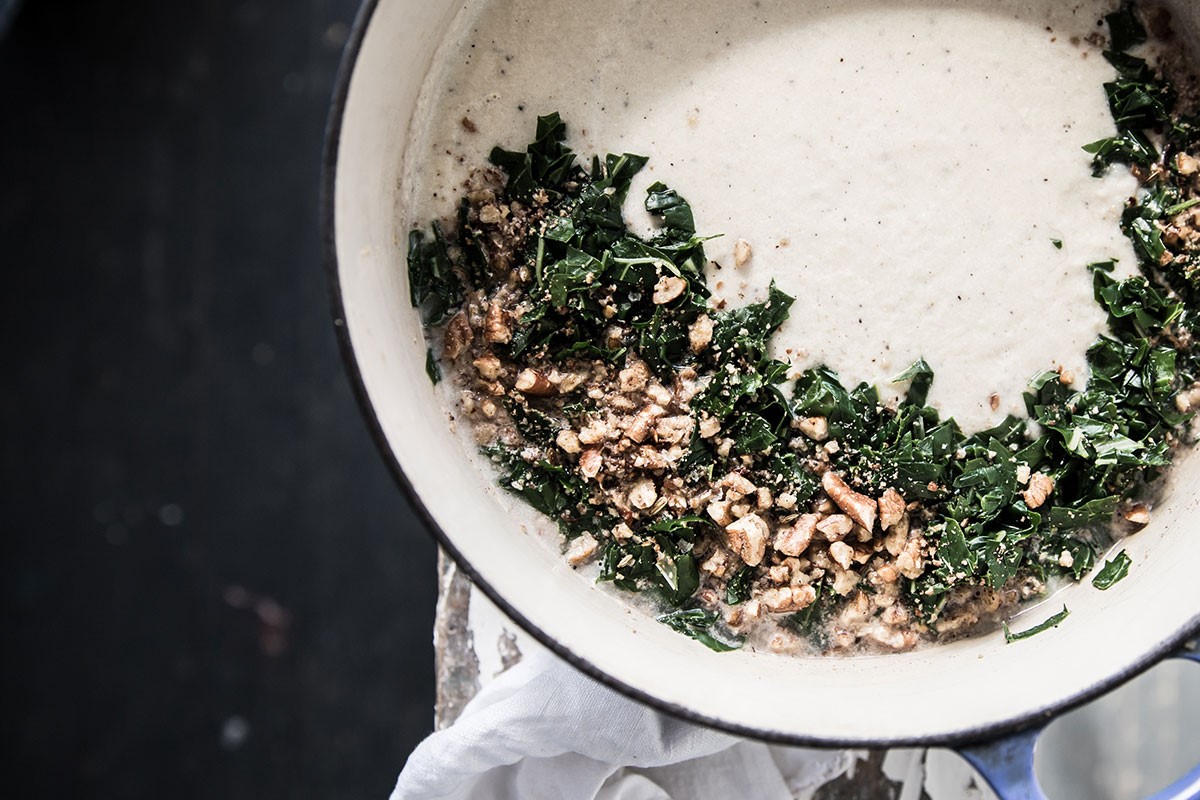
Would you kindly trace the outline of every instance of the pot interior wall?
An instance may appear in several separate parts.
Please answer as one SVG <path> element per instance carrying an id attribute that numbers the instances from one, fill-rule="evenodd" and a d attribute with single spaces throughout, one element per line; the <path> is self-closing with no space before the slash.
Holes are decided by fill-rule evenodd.
<path id="1" fill-rule="evenodd" d="M 365 33 L 346 99 L 337 158 L 334 211 L 338 274 L 347 327 L 362 383 L 390 452 L 434 522 L 492 596 L 536 632 L 599 673 L 644 696 L 732 728 L 800 741 L 879 743 L 953 738 L 1055 707 L 1139 667 L 1198 620 L 1200 585 L 1192 573 L 1200 560 L 1200 458 L 1186 459 L 1173 474 L 1170 493 L 1149 528 L 1127 542 L 1134 566 L 1128 578 L 1105 593 L 1083 584 L 1053 598 L 1054 611 L 1065 601 L 1072 613 L 1069 622 L 1052 633 L 1007 646 L 999 633 L 909 654 L 848 659 L 790 658 L 751 652 L 717 654 L 671 631 L 569 568 L 543 535 L 548 525 L 495 489 L 453 429 L 453 418 L 436 396 L 425 373 L 425 347 L 417 317 L 407 300 L 402 172 L 407 135 L 433 54 L 460 5 L 448 0 L 380 0 Z M 1185 29 L 1199 29 L 1200 7 L 1182 2 Z"/>

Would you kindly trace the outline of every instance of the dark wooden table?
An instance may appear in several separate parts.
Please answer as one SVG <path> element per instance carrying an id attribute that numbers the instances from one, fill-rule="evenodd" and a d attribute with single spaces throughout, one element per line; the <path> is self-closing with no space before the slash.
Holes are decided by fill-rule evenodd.
<path id="1" fill-rule="evenodd" d="M 433 726 L 433 651 L 430 632 L 436 595 L 435 547 L 411 515 L 366 433 L 337 356 L 321 258 L 316 204 L 323 129 L 335 70 L 358 0 L 131 1 L 110 3 L 26 0 L 0 47 L 0 248 L 5 376 L 0 383 L 4 643 L 0 648 L 0 720 L 8 796 L 27 798 L 385 798 L 409 751 Z"/>

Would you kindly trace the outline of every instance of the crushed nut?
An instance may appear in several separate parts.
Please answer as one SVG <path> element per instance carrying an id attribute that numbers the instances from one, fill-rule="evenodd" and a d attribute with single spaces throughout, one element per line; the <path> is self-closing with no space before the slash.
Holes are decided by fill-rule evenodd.
<path id="1" fill-rule="evenodd" d="M 853 562 L 854 550 L 843 541 L 835 541 L 830 544 L 829 549 L 830 556 L 844 569 L 850 569 Z"/>
<path id="2" fill-rule="evenodd" d="M 755 493 L 755 502 L 757 510 L 762 511 L 768 510 L 774 503 L 774 498 L 772 493 L 769 488 L 763 487 L 759 487 Z"/>
<path id="3" fill-rule="evenodd" d="M 578 436 L 581 443 L 589 445 L 601 443 L 608 438 L 609 430 L 608 426 L 604 421 L 594 420 L 586 425 L 580 430 Z"/>
<path id="4" fill-rule="evenodd" d="M 1027 488 L 1021 493 L 1026 505 L 1031 509 L 1041 507 L 1054 488 L 1055 484 L 1053 479 L 1038 471 L 1030 476 Z"/>
<path id="5" fill-rule="evenodd" d="M 839 541 L 845 537 L 853 528 L 854 524 L 850 517 L 840 514 L 833 514 L 822 519 L 816 523 L 816 529 L 820 531 L 828 541 Z"/>
<path id="6" fill-rule="evenodd" d="M 556 444 L 565 452 L 569 454 L 579 454 L 581 451 L 581 440 L 577 433 L 569 428 L 566 428 L 559 431 L 555 440 Z"/>
<path id="7" fill-rule="evenodd" d="M 541 371 L 527 368 L 517 374 L 514 385 L 515 389 L 525 394 L 536 396 L 549 396 L 557 393 L 557 388 Z"/>
<path id="8" fill-rule="evenodd" d="M 874 500 L 867 496 L 853 491 L 841 477 L 829 470 L 822 477 L 822 487 L 832 500 L 854 521 L 869 531 L 874 529 L 877 508 Z"/>
<path id="9" fill-rule="evenodd" d="M 749 566 L 756 566 L 762 561 L 770 531 L 766 522 L 756 514 L 750 513 L 726 526 L 727 544 L 742 558 L 743 562 Z"/>
<path id="10" fill-rule="evenodd" d="M 735 267 L 740 268 L 746 265 L 751 259 L 753 254 L 753 250 L 749 242 L 744 239 L 738 239 L 734 246 L 734 259 Z"/>
<path id="11" fill-rule="evenodd" d="M 643 510 L 648 509 L 653 506 L 658 497 L 656 487 L 654 481 L 648 478 L 643 478 L 636 481 L 629 490 L 628 495 L 630 504 L 639 509 Z"/>
<path id="12" fill-rule="evenodd" d="M 706 314 L 702 314 L 690 325 L 688 335 L 690 348 L 693 353 L 698 354 L 704 351 L 711 342 L 714 330 L 714 324 L 711 318 Z"/>
<path id="13" fill-rule="evenodd" d="M 652 383 L 647 386 L 645 391 L 647 396 L 655 403 L 659 405 L 666 406 L 670 405 L 674 399 L 670 391 L 658 383 Z"/>
<path id="14" fill-rule="evenodd" d="M 718 547 L 711 554 L 700 566 L 700 570 L 721 579 L 727 573 L 729 552 L 723 548 Z"/>
<path id="15" fill-rule="evenodd" d="M 651 376 L 648 366 L 643 361 L 634 361 L 618 373 L 618 384 L 620 391 L 627 393 L 638 392 L 645 388 Z"/>
<path id="16" fill-rule="evenodd" d="M 1126 522 L 1138 529 L 1142 528 L 1149 524 L 1151 517 L 1150 509 L 1147 505 L 1140 503 L 1135 503 L 1128 508 L 1122 511 L 1122 516 Z"/>
<path id="17" fill-rule="evenodd" d="M 499 358 L 492 355 L 486 355 L 478 358 L 472 362 L 477 371 L 483 379 L 490 381 L 495 381 L 502 375 L 502 364 Z"/>
<path id="18" fill-rule="evenodd" d="M 925 543 L 924 539 L 918 537 L 910 540 L 896 558 L 895 567 L 905 578 L 916 579 L 924 572 L 924 559 L 922 553 Z"/>
<path id="19" fill-rule="evenodd" d="M 721 424 L 718 418 L 711 416 L 705 416 L 701 418 L 699 425 L 699 434 L 702 439 L 707 439 L 711 438 L 721 431 Z"/>
<path id="20" fill-rule="evenodd" d="M 574 540 L 571 545 L 566 554 L 568 563 L 572 566 L 577 566 L 591 559 L 598 549 L 598 541 L 590 534 L 585 532 Z"/>
<path id="21" fill-rule="evenodd" d="M 877 501 L 878 507 L 880 528 L 886 531 L 899 521 L 906 513 L 906 504 L 903 497 L 894 489 L 888 488 Z"/>
<path id="22" fill-rule="evenodd" d="M 737 473 L 729 473 L 717 483 L 717 486 L 726 490 L 726 497 L 732 500 L 736 501 L 748 495 L 755 493 L 757 489 L 754 484 L 743 476 Z"/>
<path id="23" fill-rule="evenodd" d="M 687 285 L 686 281 L 682 278 L 671 275 L 663 275 L 655 285 L 652 300 L 655 305 L 662 305 L 670 302 L 682 295 Z"/>
<path id="24" fill-rule="evenodd" d="M 787 556 L 797 557 L 803 555 L 808 548 L 812 540 L 818 519 L 816 514 L 803 514 L 792 525 L 779 527 L 773 544 L 774 549 Z"/>
<path id="25" fill-rule="evenodd" d="M 603 466 L 603 457 L 600 450 L 594 448 L 582 451 L 579 460 L 579 468 L 580 472 L 585 478 L 594 479 L 599 473 Z"/>
<path id="26" fill-rule="evenodd" d="M 797 428 L 806 436 L 814 441 L 823 442 L 828 436 L 828 423 L 825 417 L 818 416 L 805 418 L 796 423 Z"/>
<path id="27" fill-rule="evenodd" d="M 487 342 L 495 344 L 504 344 L 511 341 L 512 334 L 508 319 L 508 313 L 497 303 L 491 303 L 488 307 L 484 323 L 484 337 Z"/>
<path id="28" fill-rule="evenodd" d="M 810 585 L 771 587 L 761 593 L 761 603 L 770 613 L 787 613 L 802 610 L 816 601 L 816 590 Z"/>
<path id="29" fill-rule="evenodd" d="M 646 441 L 655 425 L 655 421 L 664 415 L 665 411 L 662 407 L 655 404 L 650 404 L 637 413 L 625 431 L 625 435 L 634 442 L 640 443 Z"/>
<path id="30" fill-rule="evenodd" d="M 447 325 L 444 336 L 443 349 L 443 355 L 447 360 L 454 361 L 469 347 L 474 337 L 467 314 L 464 310 L 451 318 Z"/>
<path id="31" fill-rule="evenodd" d="M 1176 395 L 1175 400 L 1175 404 L 1178 411 L 1182 413 L 1190 413 L 1198 407 L 1200 407 L 1200 386 L 1195 386 Z"/>
<path id="32" fill-rule="evenodd" d="M 690 440 L 694 423 L 691 415 L 679 415 L 660 418 L 657 422 L 654 431 L 655 439 L 660 442 L 668 444 L 681 444 Z"/>
<path id="33" fill-rule="evenodd" d="M 719 526 L 724 527 L 735 521 L 731 509 L 732 503 L 727 500 L 717 500 L 708 504 L 706 508 L 706 512 L 713 521 Z"/>

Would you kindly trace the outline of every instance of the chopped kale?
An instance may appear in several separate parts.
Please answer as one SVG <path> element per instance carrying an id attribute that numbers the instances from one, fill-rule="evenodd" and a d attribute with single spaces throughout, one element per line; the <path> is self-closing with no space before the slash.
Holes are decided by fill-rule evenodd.
<path id="1" fill-rule="evenodd" d="M 1106 590 L 1119 581 L 1126 577 L 1132 562 L 1125 550 L 1121 550 L 1117 555 L 1107 561 L 1092 581 L 1093 586 L 1101 590 Z"/>
<path id="2" fill-rule="evenodd" d="M 924 406 L 935 374 L 928 364 L 923 359 L 919 359 L 899 375 L 892 379 L 892 383 L 909 382 L 909 387 L 906 397 L 906 402 L 918 406 Z"/>
<path id="3" fill-rule="evenodd" d="M 1135 13 L 1133 3 L 1127 1 L 1122 3 L 1117 10 L 1105 16 L 1105 21 L 1109 27 L 1111 48 L 1116 51 L 1123 51 L 1145 42 L 1148 34 Z"/>
<path id="4" fill-rule="evenodd" d="M 428 241 L 421 230 L 412 230 L 409 235 L 408 265 L 410 288 L 410 299 L 413 306 L 421 310 L 425 326 L 435 326 L 445 322 L 462 301 L 462 290 L 459 278 L 455 272 L 448 253 L 447 244 L 439 225 L 435 223 L 431 226 L 433 237 Z"/>
<path id="5" fill-rule="evenodd" d="M 1056 627 L 1066 619 L 1069 614 L 1068 608 L 1064 605 L 1062 611 L 1057 613 L 1038 625 L 1024 631 L 1017 633 L 1012 633 L 1007 623 L 1003 623 L 1003 631 L 1006 642 L 1009 643 L 1028 638 L 1051 628 Z"/>
<path id="6" fill-rule="evenodd" d="M 560 422 L 541 411 L 532 407 L 526 402 L 519 401 L 510 398 L 505 402 L 505 406 L 513 420 L 514 425 L 527 440 L 542 446 L 548 446 L 554 439 L 563 426 Z"/>
<path id="7" fill-rule="evenodd" d="M 439 383 L 442 378 L 440 366 L 436 357 L 433 352 L 432 348 L 426 347 L 426 353 L 425 370 L 427 375 L 430 379 L 431 383 L 435 385 Z"/>
<path id="8" fill-rule="evenodd" d="M 728 636 L 717 629 L 718 615 L 714 612 L 701 609 L 689 609 L 676 611 L 657 617 L 657 621 L 667 625 L 676 631 L 698 641 L 716 652 L 726 652 L 739 649 L 743 640 Z"/>
<path id="9" fill-rule="evenodd" d="M 755 575 L 754 567 L 744 566 L 726 583 L 726 603 L 730 605 L 737 605 L 749 599 L 751 584 Z"/>
<path id="10" fill-rule="evenodd" d="M 573 152 L 563 144 L 566 134 L 566 127 L 557 113 L 538 117 L 535 139 L 524 152 L 507 151 L 498 147 L 493 149 L 490 156 L 492 163 L 504 170 L 508 177 L 507 190 L 510 195 L 527 200 L 539 188 L 552 190 L 564 183 L 575 167 L 575 157 Z"/>

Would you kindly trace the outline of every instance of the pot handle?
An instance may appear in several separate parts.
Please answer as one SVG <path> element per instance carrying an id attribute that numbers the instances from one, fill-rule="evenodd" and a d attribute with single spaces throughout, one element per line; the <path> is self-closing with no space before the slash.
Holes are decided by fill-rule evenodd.
<path id="1" fill-rule="evenodd" d="M 1048 800 L 1037 782 L 1034 767 L 1034 749 L 1049 720 L 1036 727 L 986 743 L 960 748 L 956 750 L 981 776 L 1001 800 Z M 1200 764 L 1188 773 L 1147 800 L 1200 800 Z M 1200 663 L 1200 651 L 1195 650 L 1195 643 L 1190 643 L 1168 657 L 1186 659 Z"/>

